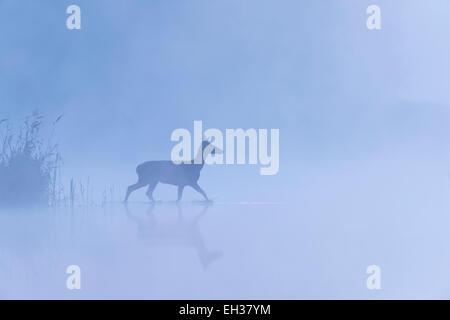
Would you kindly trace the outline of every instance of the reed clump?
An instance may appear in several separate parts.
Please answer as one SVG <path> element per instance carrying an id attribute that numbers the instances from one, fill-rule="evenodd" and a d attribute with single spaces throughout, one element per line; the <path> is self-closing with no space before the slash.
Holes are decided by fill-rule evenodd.
<path id="1" fill-rule="evenodd" d="M 59 164 L 61 160 L 57 150 L 58 145 L 52 141 L 54 131 L 56 124 L 61 118 L 61 115 L 53 122 L 49 136 L 46 140 L 42 137 L 41 130 L 44 124 L 44 117 L 35 111 L 24 119 L 22 124 L 18 128 L 14 128 L 9 119 L 0 120 L 0 206 L 33 205 L 38 204 L 47 205 L 51 205 L 56 203 L 58 196 L 56 181 Z"/>

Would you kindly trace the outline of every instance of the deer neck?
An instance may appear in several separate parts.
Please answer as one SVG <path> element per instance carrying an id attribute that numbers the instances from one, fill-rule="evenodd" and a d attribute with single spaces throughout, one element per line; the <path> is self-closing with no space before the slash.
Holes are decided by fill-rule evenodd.
<path id="1" fill-rule="evenodd" d="M 196 165 L 200 167 L 200 169 L 203 168 L 205 162 L 204 161 L 202 154 L 203 154 L 203 150 L 202 150 L 201 155 L 199 151 L 196 156 L 191 162 L 191 163 Z M 197 158 L 201 157 L 201 162 L 196 164 L 195 159 L 199 159 Z"/>

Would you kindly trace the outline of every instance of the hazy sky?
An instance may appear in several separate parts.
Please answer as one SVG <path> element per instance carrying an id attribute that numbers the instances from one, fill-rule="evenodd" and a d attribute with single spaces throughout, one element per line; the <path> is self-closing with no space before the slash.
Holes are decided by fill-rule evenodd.
<path id="1" fill-rule="evenodd" d="M 448 116 L 450 74 L 447 13 L 450 8 L 448 1 L 383 1 L 375 1 L 382 9 L 382 31 L 369 31 L 366 27 L 366 7 L 374 1 L 240 1 L 93 1 L 0 1 L 0 102 L 2 115 L 17 119 L 37 108 L 50 119 L 64 115 L 57 134 L 68 174 L 82 177 L 123 175 L 134 179 L 134 167 L 145 160 L 170 158 L 170 133 L 177 128 L 193 129 L 193 120 L 202 120 L 205 128 L 280 128 L 280 182 L 299 172 L 295 167 L 317 163 L 332 166 L 341 159 L 358 161 L 362 158 L 370 158 L 382 150 L 426 141 L 427 146 L 437 144 L 436 139 L 450 136 L 444 119 Z M 82 8 L 82 30 L 66 30 L 67 6 L 75 3 Z M 217 168 L 224 174 L 241 174 L 239 168 Z M 257 175 L 258 168 L 242 171 L 250 177 Z"/>

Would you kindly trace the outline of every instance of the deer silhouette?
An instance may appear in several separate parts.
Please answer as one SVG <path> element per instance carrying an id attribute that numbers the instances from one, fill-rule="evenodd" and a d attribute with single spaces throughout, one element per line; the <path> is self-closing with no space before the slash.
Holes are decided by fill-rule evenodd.
<path id="1" fill-rule="evenodd" d="M 170 184 L 173 185 L 178 186 L 178 196 L 177 201 L 181 200 L 185 186 L 189 186 L 191 187 L 202 195 L 206 201 L 210 201 L 206 194 L 198 184 L 198 180 L 200 176 L 200 172 L 204 165 L 204 160 L 210 153 L 204 153 L 205 149 L 211 144 L 209 141 L 203 141 L 201 149 L 202 154 L 201 163 L 197 164 L 192 160 L 187 163 L 175 164 L 172 160 L 164 161 L 147 161 L 137 166 L 136 171 L 138 176 L 138 180 L 135 184 L 128 186 L 124 202 L 127 202 L 130 195 L 134 191 L 143 187 L 148 186 L 146 194 L 151 201 L 154 201 L 153 196 L 153 191 L 158 183 Z M 213 156 L 216 152 L 223 152 L 218 148 L 214 146 L 207 149 Z"/>

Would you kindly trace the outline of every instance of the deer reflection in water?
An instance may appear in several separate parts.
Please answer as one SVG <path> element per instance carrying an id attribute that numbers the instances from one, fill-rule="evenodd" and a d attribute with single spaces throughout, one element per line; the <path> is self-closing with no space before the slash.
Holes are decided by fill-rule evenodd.
<path id="1" fill-rule="evenodd" d="M 177 211 L 178 215 L 177 219 L 170 221 L 158 221 L 154 214 L 154 210 L 157 204 L 151 203 L 146 213 L 145 217 L 132 213 L 128 205 L 125 205 L 127 216 L 130 220 L 134 221 L 137 225 L 137 235 L 139 240 L 155 246 L 171 245 L 180 246 L 189 246 L 194 248 L 204 268 L 208 267 L 211 263 L 221 257 L 222 253 L 221 251 L 207 249 L 204 242 L 203 237 L 199 229 L 198 224 L 200 220 L 207 212 L 209 205 L 203 205 L 203 209 L 194 218 L 186 218 L 183 212 L 182 204 L 176 203 Z"/>

